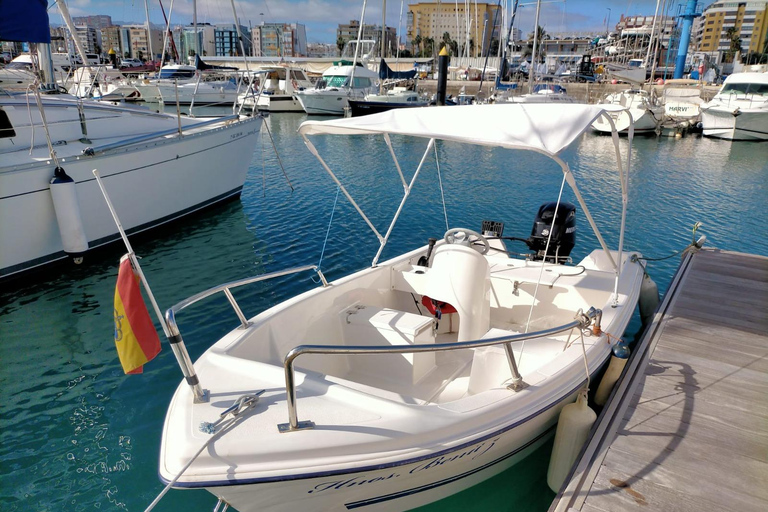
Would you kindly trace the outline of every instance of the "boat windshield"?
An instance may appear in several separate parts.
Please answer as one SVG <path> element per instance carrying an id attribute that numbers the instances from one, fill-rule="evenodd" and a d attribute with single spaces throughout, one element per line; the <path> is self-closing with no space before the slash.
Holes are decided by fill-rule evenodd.
<path id="1" fill-rule="evenodd" d="M 167 79 L 182 78 L 191 78 L 195 76 L 195 70 L 164 69 L 160 71 L 159 78 Z"/>
<path id="2" fill-rule="evenodd" d="M 342 76 L 329 76 L 322 78 L 326 83 L 326 87 L 342 87 L 346 86 L 349 78 L 350 77 L 341 75 Z"/>
<path id="3" fill-rule="evenodd" d="M 720 94 L 751 94 L 768 96 L 768 84 L 756 83 L 734 83 L 732 84 L 725 84 Z"/>

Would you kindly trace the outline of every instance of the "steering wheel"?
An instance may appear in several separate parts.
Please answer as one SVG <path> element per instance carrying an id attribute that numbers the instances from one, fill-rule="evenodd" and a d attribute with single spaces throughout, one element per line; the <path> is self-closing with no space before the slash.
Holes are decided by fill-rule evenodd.
<path id="1" fill-rule="evenodd" d="M 461 228 L 454 228 L 447 231 L 444 236 L 444 239 L 447 244 L 456 244 L 474 248 L 482 255 L 486 254 L 489 251 L 490 247 L 489 241 L 481 234 L 469 229 Z M 474 244 L 477 242 L 482 242 L 484 248 L 478 249 Z"/>

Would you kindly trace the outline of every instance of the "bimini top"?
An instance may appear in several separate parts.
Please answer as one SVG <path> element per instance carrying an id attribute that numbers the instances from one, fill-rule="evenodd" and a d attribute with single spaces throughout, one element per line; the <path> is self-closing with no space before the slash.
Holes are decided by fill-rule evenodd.
<path id="1" fill-rule="evenodd" d="M 363 134 L 397 134 L 432 139 L 448 140 L 471 144 L 508 148 L 533 150 L 551 156 L 557 155 L 585 131 L 604 112 L 614 112 L 623 110 L 622 106 L 574 104 L 493 104 L 489 105 L 477 105 L 396 109 L 366 116 L 324 121 L 308 121 L 301 124 L 298 132 L 303 135 L 328 134 L 354 135 Z"/>

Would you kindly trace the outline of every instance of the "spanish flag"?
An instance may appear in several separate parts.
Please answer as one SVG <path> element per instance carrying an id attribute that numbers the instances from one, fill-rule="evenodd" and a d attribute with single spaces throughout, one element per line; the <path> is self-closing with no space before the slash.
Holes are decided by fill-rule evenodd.
<path id="1" fill-rule="evenodd" d="M 161 351 L 160 341 L 141 294 L 139 283 L 139 278 L 134 271 L 129 257 L 126 255 L 121 258 L 114 300 L 115 341 L 120 361 L 126 374 L 133 374 L 142 373 L 143 365 L 155 357 Z"/>

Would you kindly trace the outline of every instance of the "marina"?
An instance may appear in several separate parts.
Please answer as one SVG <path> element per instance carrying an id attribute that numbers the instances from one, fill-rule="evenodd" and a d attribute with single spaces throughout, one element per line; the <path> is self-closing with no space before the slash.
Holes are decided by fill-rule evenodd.
<path id="1" fill-rule="evenodd" d="M 74 510 L 95 506 L 143 510 L 162 488 L 156 473 L 159 436 L 167 406 L 180 376 L 167 346 L 140 376 L 124 376 L 113 350 L 111 310 L 119 248 L 113 245 L 82 266 L 64 266 L 24 284 L 2 290 L 2 382 L 9 394 L 3 406 L 2 446 L 4 503 L 9 510 L 32 507 Z M 292 193 L 276 170 L 280 167 L 267 142 L 257 144 L 240 201 L 228 203 L 182 224 L 162 228 L 158 235 L 139 236 L 133 243 L 160 304 L 166 307 L 211 285 L 319 261 L 337 188 L 303 146 L 296 133 L 304 114 L 271 115 L 266 120 L 296 190 Z M 766 204 L 766 159 L 759 144 L 721 141 L 694 136 L 676 140 L 638 137 L 629 187 L 630 202 L 626 243 L 649 257 L 665 256 L 690 244 L 690 226 L 701 220 L 710 246 L 767 255 L 768 248 L 763 237 L 758 205 Z M 503 167 L 507 158 L 493 149 L 466 152 L 448 143 L 438 147 L 450 223 L 473 226 L 482 219 L 476 205 L 459 203 L 453 191 L 468 188 L 481 191 L 505 218 L 521 220 L 508 223 L 507 229 L 526 236 L 539 196 L 558 193 L 529 174 L 507 176 L 507 186 L 521 192 L 522 202 L 509 202 L 507 187 L 499 187 L 497 176 L 484 169 Z M 545 482 L 551 440 L 522 463 L 522 470 L 511 470 L 429 507 L 435 510 L 480 510 L 517 503 L 521 510 L 546 510 L 555 496 Z M 341 198 L 321 265 L 328 280 L 368 266 L 378 241 L 363 232 L 369 228 Z M 439 188 L 427 187 L 425 196 L 412 201 L 402 214 L 416 232 L 394 231 L 389 244 L 394 252 L 414 249 L 444 225 Z M 184 338 L 194 361 L 216 340 L 229 329 L 234 319 L 225 300 L 183 313 Z M 243 310 L 253 313 L 318 285 L 306 279 L 283 278 L 235 293 Z M 613 180 L 601 172 L 593 159 L 612 145 L 610 138 L 587 134 L 563 156 L 577 172 L 587 173 L 596 184 Z M 210 511 L 216 501 L 203 491 L 170 491 L 155 510 Z M 330 149 L 341 156 L 356 150 L 362 165 L 374 171 L 388 156 L 386 147 L 363 138 Z M 648 264 L 648 270 L 664 292 L 678 266 L 678 257 Z M 390 209 L 373 200 L 361 182 L 351 188 L 365 192 L 360 204 L 374 207 L 373 219 L 378 225 Z M 595 213 L 597 219 L 614 217 L 620 213 L 620 203 L 606 198 Z M 398 181 L 383 180 L 370 191 L 394 200 Z M 532 154 L 518 163 L 531 169 L 541 167 L 545 160 Z M 603 196 L 601 185 L 583 190 L 588 204 Z M 483 162 L 480 172 L 466 173 L 466 162 Z M 631 338 L 641 327 L 635 316 L 625 336 Z M 579 241 L 571 255 L 583 258 L 585 246 Z M 619 233 L 610 229 L 605 234 L 610 244 L 617 242 Z M 515 482 L 516 498 L 508 495 L 509 482 Z M 422 172 L 436 174 L 434 164 Z M 415 152 L 406 161 L 419 163 Z"/>

